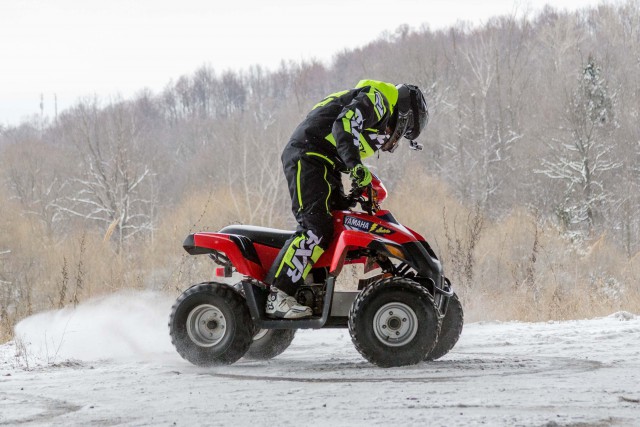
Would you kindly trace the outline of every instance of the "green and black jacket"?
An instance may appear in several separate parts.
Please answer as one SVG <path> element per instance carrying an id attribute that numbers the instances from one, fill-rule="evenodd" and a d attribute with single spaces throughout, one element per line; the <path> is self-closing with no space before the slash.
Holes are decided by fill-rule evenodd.
<path id="1" fill-rule="evenodd" d="M 361 159 L 368 157 L 375 153 L 389 137 L 386 131 L 398 98 L 398 91 L 393 84 L 372 80 L 361 80 L 355 89 L 338 92 L 330 95 L 314 106 L 303 122 L 295 129 L 288 147 L 292 148 L 300 153 L 313 154 L 323 158 L 339 170 L 344 171 L 349 170 L 361 163 Z"/>

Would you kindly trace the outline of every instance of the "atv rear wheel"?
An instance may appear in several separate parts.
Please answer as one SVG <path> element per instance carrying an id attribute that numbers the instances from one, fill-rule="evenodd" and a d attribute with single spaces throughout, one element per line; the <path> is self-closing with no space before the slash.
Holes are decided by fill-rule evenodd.
<path id="1" fill-rule="evenodd" d="M 261 360 L 267 360 L 275 357 L 281 354 L 288 348 L 295 336 L 296 329 L 260 329 L 254 337 L 251 345 L 249 349 L 245 354 L 244 357 L 248 359 Z"/>
<path id="2" fill-rule="evenodd" d="M 425 360 L 436 360 L 448 353 L 456 344 L 462 332 L 464 320 L 463 308 L 455 292 L 449 300 L 446 313 L 442 321 L 442 325 L 436 346 L 426 355 Z"/>
<path id="3" fill-rule="evenodd" d="M 242 357 L 251 345 L 254 328 L 245 300 L 232 288 L 226 284 L 216 283 L 202 283 L 186 290 L 176 301 L 173 306 L 169 321 L 169 327 L 173 345 L 182 357 L 195 365 L 206 366 L 225 365 L 233 363 Z"/>
<path id="4" fill-rule="evenodd" d="M 356 298 L 351 307 L 348 324 L 353 343 L 362 356 L 370 362 L 382 367 L 404 366 L 418 363 L 435 347 L 440 326 L 438 312 L 431 295 L 426 288 L 411 280 L 400 277 L 391 277 L 369 284 Z"/>

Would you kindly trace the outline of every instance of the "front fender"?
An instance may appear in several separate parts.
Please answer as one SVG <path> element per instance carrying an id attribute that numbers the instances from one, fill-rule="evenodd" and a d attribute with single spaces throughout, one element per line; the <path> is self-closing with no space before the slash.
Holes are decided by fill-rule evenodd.
<path id="1" fill-rule="evenodd" d="M 383 237 L 376 236 L 370 233 L 353 230 L 346 230 L 341 233 L 336 242 L 331 261 L 329 271 L 331 275 L 338 276 L 344 264 L 347 254 L 351 249 L 360 248 L 365 248 L 374 250 L 379 253 L 382 253 L 393 258 L 400 258 L 406 260 L 407 256 L 402 246 L 390 240 Z"/>
<path id="2" fill-rule="evenodd" d="M 380 236 L 365 232 L 352 230 L 344 230 L 338 238 L 334 249 L 329 271 L 332 275 L 337 276 L 340 272 L 345 262 L 348 251 L 358 248 L 366 248 L 389 257 L 399 259 L 405 262 L 417 271 L 417 273 L 421 276 L 430 278 L 439 288 L 443 275 L 442 266 L 438 259 L 431 256 L 420 241 L 408 242 L 401 244 Z"/>

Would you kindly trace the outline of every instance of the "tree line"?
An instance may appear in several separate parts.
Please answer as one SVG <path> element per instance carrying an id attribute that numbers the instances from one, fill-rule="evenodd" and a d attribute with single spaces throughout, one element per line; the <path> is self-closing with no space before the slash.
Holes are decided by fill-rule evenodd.
<path id="1" fill-rule="evenodd" d="M 202 193 L 209 195 L 207 216 L 215 217 L 224 193 L 224 204 L 229 220 L 280 227 L 292 227 L 288 198 L 279 161 L 280 153 L 290 134 L 312 105 L 329 93 L 352 87 L 363 77 L 421 86 L 429 103 L 430 121 L 422 140 L 426 149 L 418 155 L 405 147 L 392 155 L 383 154 L 369 162 L 389 187 L 412 187 L 412 177 L 425 175 L 439 178 L 462 204 L 476 207 L 486 218 L 497 221 L 517 209 L 525 209 L 545 223 L 553 224 L 574 244 L 589 244 L 604 235 L 630 259 L 640 250 L 640 129 L 637 124 L 640 111 L 640 2 L 630 1 L 563 13 L 549 6 L 536 15 L 494 17 L 479 27 L 463 23 L 441 30 L 403 26 L 363 46 L 337 53 L 329 65 L 316 61 L 282 63 L 278 69 L 268 70 L 256 65 L 246 70 L 218 72 L 209 64 L 168 83 L 161 94 L 142 89 L 133 99 L 84 99 L 52 118 L 37 116 L 20 124 L 0 129 L 0 195 L 4 220 L 0 222 L 0 291 L 6 317 L 14 300 L 25 298 L 14 289 L 30 286 L 28 270 L 40 268 L 25 261 L 27 244 L 16 241 L 17 221 L 47 247 L 54 249 L 77 237 L 78 229 L 100 236 L 120 259 L 134 258 L 141 245 L 152 244 L 173 213 Z M 429 188 L 418 203 L 429 206 Z"/>

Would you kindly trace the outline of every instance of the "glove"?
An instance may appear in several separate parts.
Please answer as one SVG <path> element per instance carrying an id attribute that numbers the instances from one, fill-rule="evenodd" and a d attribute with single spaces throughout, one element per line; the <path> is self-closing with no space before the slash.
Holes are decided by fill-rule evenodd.
<path id="1" fill-rule="evenodd" d="M 359 164 L 350 170 L 350 175 L 351 179 L 360 187 L 365 187 L 372 182 L 372 177 L 371 173 L 367 167 L 363 164 Z"/>
<path id="2" fill-rule="evenodd" d="M 338 194 L 332 194 L 331 205 L 331 210 L 347 210 L 355 206 L 357 202 L 349 198 L 341 192 Z"/>

